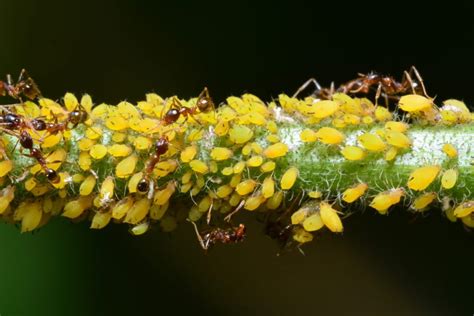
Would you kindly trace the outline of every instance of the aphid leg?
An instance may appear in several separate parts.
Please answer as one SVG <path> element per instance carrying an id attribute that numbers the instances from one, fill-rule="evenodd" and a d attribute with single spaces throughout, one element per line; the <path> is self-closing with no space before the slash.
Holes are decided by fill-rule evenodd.
<path id="1" fill-rule="evenodd" d="M 196 223 L 188 219 L 189 222 L 193 225 L 198 241 L 200 245 L 203 249 L 203 250 L 207 250 L 209 246 L 209 239 L 205 245 L 204 241 L 201 236 L 197 227 Z"/>
<path id="2" fill-rule="evenodd" d="M 233 211 L 224 218 L 225 221 L 230 222 L 231 219 L 233 215 L 237 213 L 245 204 L 245 200 L 242 200 L 234 211 Z"/>
<path id="3" fill-rule="evenodd" d="M 299 87 L 297 91 L 293 94 L 292 98 L 295 98 L 302 92 L 311 84 L 314 84 L 316 88 L 315 92 L 312 93 L 313 96 L 316 92 L 323 90 L 321 86 L 315 78 L 311 78 L 308 80 Z"/>

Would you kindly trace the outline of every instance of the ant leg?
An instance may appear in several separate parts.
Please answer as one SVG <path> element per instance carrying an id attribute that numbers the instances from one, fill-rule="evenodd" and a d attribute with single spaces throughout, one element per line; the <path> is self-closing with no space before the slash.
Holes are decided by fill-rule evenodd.
<path id="1" fill-rule="evenodd" d="M 209 246 L 208 244 L 209 240 L 205 245 L 204 241 L 201 236 L 197 227 L 196 223 L 188 219 L 187 219 L 193 226 L 199 243 L 203 250 L 207 250 Z"/>
<path id="2" fill-rule="evenodd" d="M 375 98 L 375 106 L 378 106 L 378 100 L 380 97 L 382 89 L 382 84 L 383 83 L 379 82 L 376 93 Z"/>
<path id="3" fill-rule="evenodd" d="M 427 93 L 424 83 L 424 82 L 421 76 L 415 66 L 411 66 L 410 70 L 410 74 L 412 72 L 414 73 L 422 88 L 422 90 L 424 94 L 426 97 L 431 99 Z"/>
<path id="4" fill-rule="evenodd" d="M 405 79 L 409 83 L 412 90 L 412 93 L 415 94 L 416 94 L 415 86 L 411 77 L 409 73 L 410 72 L 404 71 L 404 77 L 403 81 L 405 82 Z"/>
<path id="5" fill-rule="evenodd" d="M 224 218 L 225 221 L 230 222 L 231 219 L 233 215 L 235 215 L 245 204 L 245 200 L 242 200 L 239 204 L 236 209 Z"/>
<path id="6" fill-rule="evenodd" d="M 302 92 L 311 84 L 314 84 L 316 88 L 316 91 L 321 91 L 322 89 L 321 85 L 318 82 L 315 78 L 311 78 L 304 83 L 304 84 L 299 87 L 297 91 L 293 94 L 292 98 L 295 98 Z M 316 94 L 313 91 L 312 95 Z"/>

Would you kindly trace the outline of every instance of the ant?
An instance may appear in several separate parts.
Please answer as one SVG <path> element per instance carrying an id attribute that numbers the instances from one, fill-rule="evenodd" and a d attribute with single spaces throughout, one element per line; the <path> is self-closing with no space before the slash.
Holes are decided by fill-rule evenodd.
<path id="1" fill-rule="evenodd" d="M 29 76 L 25 69 L 21 70 L 18 80 L 14 85 L 12 78 L 10 74 L 7 75 L 7 82 L 0 81 L 0 95 L 6 96 L 6 94 L 10 95 L 13 99 L 19 99 L 22 103 L 21 95 L 24 95 L 31 100 L 33 100 L 41 95 L 40 91 L 34 80 Z"/>
<path id="2" fill-rule="evenodd" d="M 147 193 L 150 188 L 150 176 L 152 173 L 156 164 L 159 162 L 161 156 L 165 154 L 168 150 L 169 146 L 169 142 L 167 136 L 162 136 L 156 141 L 155 146 L 155 150 L 145 164 L 144 177 L 138 182 L 137 186 L 137 190 L 142 193 Z"/>
<path id="3" fill-rule="evenodd" d="M 209 111 L 215 107 L 214 103 L 212 99 L 209 94 L 207 87 L 205 87 L 198 97 L 195 106 L 190 108 L 184 107 L 175 96 L 172 102 L 171 107 L 166 113 L 163 119 L 164 125 L 169 125 L 177 121 L 181 115 L 185 117 L 196 115 L 198 111 L 203 113 Z"/>
<path id="4" fill-rule="evenodd" d="M 413 94 L 417 94 L 420 90 L 419 84 L 421 87 L 421 92 L 427 97 L 429 98 L 425 88 L 423 80 L 418 71 L 413 65 L 409 71 L 404 71 L 403 77 L 401 82 L 397 82 L 392 76 L 385 76 L 372 72 L 368 74 L 358 74 L 359 78 L 354 79 L 340 86 L 337 90 L 337 92 L 356 94 L 359 93 L 368 94 L 373 86 L 377 86 L 375 101 L 376 100 L 383 94 L 387 104 L 388 104 L 388 98 L 394 98 L 398 99 L 397 95 L 404 94 L 411 90 Z M 413 82 L 412 75 L 416 76 L 418 83 Z"/>
<path id="5" fill-rule="evenodd" d="M 219 242 L 225 244 L 241 242 L 245 239 L 246 235 L 246 228 L 244 224 L 240 224 L 236 227 L 232 227 L 228 229 L 223 229 L 218 227 L 206 232 L 200 233 L 195 222 L 190 221 L 193 225 L 199 242 L 202 248 L 206 251 L 212 246 Z"/>
<path id="6" fill-rule="evenodd" d="M 31 121 L 33 128 L 38 131 L 45 130 L 50 134 L 48 135 L 54 135 L 60 132 L 63 132 L 74 128 L 81 123 L 83 123 L 87 120 L 88 116 L 87 112 L 82 109 L 76 109 L 70 112 L 66 120 L 62 122 L 58 122 L 56 118 L 54 122 L 46 122 L 40 118 L 36 118 Z"/>
<path id="7" fill-rule="evenodd" d="M 58 183 L 60 180 L 60 178 L 55 170 L 48 167 L 47 164 L 46 160 L 42 154 L 41 150 L 36 148 L 30 147 L 32 148 L 28 148 L 30 151 L 29 155 L 25 155 L 32 158 L 35 158 L 39 164 L 40 164 L 44 171 L 48 180 L 52 183 Z"/>

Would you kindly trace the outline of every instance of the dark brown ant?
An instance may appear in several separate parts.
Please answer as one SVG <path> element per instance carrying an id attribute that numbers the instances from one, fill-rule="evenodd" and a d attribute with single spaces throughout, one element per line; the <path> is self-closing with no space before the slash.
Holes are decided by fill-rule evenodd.
<path id="1" fill-rule="evenodd" d="M 36 148 L 31 148 L 28 157 L 35 158 L 39 164 L 40 164 L 44 171 L 48 180 L 52 183 L 58 183 L 60 180 L 60 178 L 55 170 L 48 167 L 47 164 L 46 160 L 42 154 L 41 150 Z"/>
<path id="2" fill-rule="evenodd" d="M 156 141 L 155 146 L 155 151 L 151 154 L 149 159 L 145 163 L 144 175 L 142 179 L 138 182 L 137 186 L 137 190 L 142 193 L 147 193 L 150 188 L 150 176 L 153 172 L 154 168 L 159 161 L 161 156 L 165 154 L 168 150 L 169 146 L 169 142 L 167 136 L 162 136 Z"/>
<path id="3" fill-rule="evenodd" d="M 29 99 L 33 100 L 41 96 L 41 92 L 35 82 L 28 74 L 25 69 L 22 69 L 19 76 L 18 81 L 14 84 L 11 75 L 7 75 L 7 82 L 0 82 L 0 95 L 4 95 L 9 94 L 12 98 L 20 100 L 22 102 L 21 96 L 24 95 Z"/>
<path id="4" fill-rule="evenodd" d="M 242 242 L 246 236 L 246 228 L 244 224 L 240 224 L 236 227 L 232 227 L 228 229 L 223 229 L 218 227 L 213 229 L 209 231 L 200 233 L 195 222 L 190 221 L 193 225 L 199 242 L 202 248 L 207 251 L 209 248 L 219 242 L 223 244 L 226 244 Z"/>
<path id="5" fill-rule="evenodd" d="M 171 107 L 166 113 L 162 121 L 163 121 L 164 125 L 169 125 L 176 122 L 179 118 L 181 116 L 187 117 L 195 115 L 200 112 L 204 113 L 209 111 L 215 108 L 214 102 L 210 96 L 206 86 L 198 96 L 195 107 L 188 108 L 183 106 L 175 96 L 172 102 Z"/>
<path id="6" fill-rule="evenodd" d="M 60 132 L 64 132 L 74 128 L 81 123 L 83 123 L 87 120 L 88 116 L 87 112 L 81 109 L 76 109 L 68 114 L 68 116 L 66 120 L 62 122 L 58 122 L 55 118 L 55 122 L 46 122 L 41 119 L 33 119 L 31 123 L 33 127 L 37 130 L 46 130 L 49 135 L 54 135 Z"/>

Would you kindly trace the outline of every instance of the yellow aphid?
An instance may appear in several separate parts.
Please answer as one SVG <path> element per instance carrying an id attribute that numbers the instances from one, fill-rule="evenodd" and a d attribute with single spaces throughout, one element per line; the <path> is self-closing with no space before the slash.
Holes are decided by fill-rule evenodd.
<path id="1" fill-rule="evenodd" d="M 393 121 L 388 121 L 390 122 L 386 122 L 385 127 L 386 130 L 390 131 L 394 131 L 398 132 L 403 133 L 407 131 L 409 127 L 408 124 L 407 124 L 403 122 Z"/>
<path id="2" fill-rule="evenodd" d="M 226 167 L 222 169 L 221 172 L 224 175 L 228 176 L 232 174 L 233 174 L 233 167 Z"/>
<path id="3" fill-rule="evenodd" d="M 246 163 L 248 167 L 258 167 L 262 165 L 263 161 L 263 157 L 258 155 L 254 156 L 252 156 L 252 157 L 248 159 Z"/>
<path id="4" fill-rule="evenodd" d="M 75 183 L 80 183 L 84 181 L 85 177 L 83 174 L 77 173 L 72 176 L 72 182 Z"/>
<path id="5" fill-rule="evenodd" d="M 247 142 L 252 138 L 254 134 L 252 130 L 248 127 L 244 125 L 234 125 L 229 131 L 229 138 L 231 142 L 238 144 L 243 144 Z"/>
<path id="6" fill-rule="evenodd" d="M 361 148 L 356 146 L 346 146 L 341 150 L 341 154 L 348 160 L 356 161 L 359 160 L 363 159 L 366 155 L 365 151 Z"/>
<path id="7" fill-rule="evenodd" d="M 91 139 L 87 138 L 83 138 L 78 141 L 78 148 L 82 151 L 89 151 L 91 148 L 95 143 L 95 141 Z"/>
<path id="8" fill-rule="evenodd" d="M 374 134 L 368 133 L 364 133 L 358 137 L 359 142 L 361 143 L 363 147 L 370 151 L 379 152 L 385 150 L 386 146 L 386 145 L 379 136 Z"/>
<path id="9" fill-rule="evenodd" d="M 149 210 L 150 210 L 151 202 L 152 201 L 145 197 L 134 203 L 127 213 L 126 218 L 125 216 L 124 222 L 132 224 L 137 224 L 143 220 L 148 214 Z"/>
<path id="10" fill-rule="evenodd" d="M 384 159 L 387 161 L 391 161 L 395 158 L 398 153 L 398 149 L 395 147 L 391 147 L 385 152 Z"/>
<path id="11" fill-rule="evenodd" d="M 164 205 L 169 201 L 170 197 L 174 194 L 176 187 L 175 188 L 175 183 L 173 181 L 169 181 L 165 189 L 157 191 L 154 196 L 154 204 L 157 205 Z"/>
<path id="12" fill-rule="evenodd" d="M 283 143 L 279 142 L 271 145 L 264 150 L 263 154 L 268 158 L 276 158 L 280 157 L 285 156 L 289 149 L 287 145 Z"/>
<path id="13" fill-rule="evenodd" d="M 218 188 L 216 192 L 217 196 L 220 198 L 224 198 L 231 194 L 232 193 L 234 189 L 229 185 L 226 184 L 219 187 Z"/>
<path id="14" fill-rule="evenodd" d="M 243 181 L 238 184 L 235 189 L 237 193 L 241 195 L 241 196 L 246 195 L 252 192 L 255 188 L 257 184 L 258 183 L 254 180 L 250 179 Z"/>
<path id="15" fill-rule="evenodd" d="M 360 120 L 361 120 L 359 116 L 352 114 L 345 114 L 343 117 L 344 122 L 348 124 L 355 125 L 356 125 L 360 124 Z"/>
<path id="16" fill-rule="evenodd" d="M 246 144 L 242 149 L 242 155 L 246 156 L 250 155 L 250 154 L 252 150 L 251 146 L 250 144 Z"/>
<path id="17" fill-rule="evenodd" d="M 212 198 L 208 195 L 206 196 L 204 196 L 202 200 L 198 203 L 198 210 L 203 213 L 206 212 L 208 212 L 211 207 L 213 203 L 213 202 Z"/>
<path id="18" fill-rule="evenodd" d="M 64 213 L 63 211 L 62 216 L 72 219 L 79 217 L 83 212 L 92 206 L 92 204 L 93 198 L 89 196 L 84 196 L 74 200 L 73 200 L 67 203 L 64 208 Z"/>
<path id="19" fill-rule="evenodd" d="M 213 148 L 210 154 L 211 158 L 217 161 L 223 161 L 229 159 L 233 154 L 232 150 L 229 149 L 225 147 L 216 147 L 214 148 Z"/>
<path id="20" fill-rule="evenodd" d="M 101 204 L 105 204 L 109 202 L 114 199 L 114 194 L 115 182 L 113 176 L 109 176 L 104 179 L 104 180 L 101 185 L 100 192 L 99 190 L 100 194 Z"/>
<path id="21" fill-rule="evenodd" d="M 234 188 L 239 184 L 242 178 L 242 175 L 240 174 L 234 174 L 231 179 L 229 183 L 230 186 Z"/>
<path id="22" fill-rule="evenodd" d="M 262 147 L 259 143 L 253 142 L 250 144 L 252 151 L 256 154 L 261 154 L 263 152 L 263 148 Z"/>
<path id="23" fill-rule="evenodd" d="M 345 137 L 343 133 L 342 133 L 336 129 L 329 127 L 321 127 L 316 133 L 316 135 L 319 141 L 326 144 L 339 144 L 343 141 Z"/>
<path id="24" fill-rule="evenodd" d="M 403 96 L 400 98 L 398 106 L 403 110 L 407 112 L 415 112 L 427 109 L 431 107 L 433 103 L 432 100 L 420 95 L 410 94 L 412 95 L 407 95 Z"/>
<path id="25" fill-rule="evenodd" d="M 92 146 L 89 152 L 92 158 L 96 159 L 98 160 L 103 158 L 107 153 L 107 147 L 101 144 L 97 144 L 93 146 Z"/>
<path id="26" fill-rule="evenodd" d="M 13 161 L 11 160 L 5 160 L 0 162 L 0 177 L 2 177 L 6 175 L 12 170 L 13 166 Z"/>
<path id="27" fill-rule="evenodd" d="M 39 201 L 37 201 L 32 203 L 28 203 L 28 204 L 24 213 L 22 217 L 21 230 L 22 233 L 32 231 L 38 227 L 41 221 L 42 215 L 43 215 L 42 208 L 42 203 Z"/>
<path id="28" fill-rule="evenodd" d="M 189 165 L 193 171 L 197 172 L 195 173 L 205 174 L 209 171 L 209 167 L 203 162 L 199 160 L 192 160 L 189 164 Z"/>
<path id="29" fill-rule="evenodd" d="M 151 219 L 155 220 L 159 220 L 163 217 L 167 210 L 169 206 L 169 204 L 168 202 L 163 205 L 154 205 L 150 208 L 149 215 Z"/>
<path id="30" fill-rule="evenodd" d="M 181 183 L 184 184 L 189 183 L 192 177 L 193 173 L 191 171 L 187 171 L 186 174 L 185 172 L 181 178 Z"/>
<path id="31" fill-rule="evenodd" d="M 409 179 L 407 184 L 409 188 L 416 191 L 420 191 L 425 189 L 434 181 L 438 174 L 441 169 L 440 166 L 434 165 L 427 165 L 429 166 L 424 166 L 416 169 L 410 174 Z"/>
<path id="32" fill-rule="evenodd" d="M 217 136 L 224 136 L 228 133 L 229 129 L 229 125 L 228 121 L 223 120 L 219 120 L 216 126 L 215 127 L 214 132 L 215 132 Z"/>
<path id="33" fill-rule="evenodd" d="M 342 199 L 346 202 L 348 203 L 352 203 L 358 199 L 365 193 L 369 186 L 365 183 L 359 183 L 352 187 L 345 190 L 343 193 Z"/>
<path id="34" fill-rule="evenodd" d="M 321 202 L 320 207 L 320 214 L 322 221 L 326 227 L 327 227 L 333 232 L 342 232 L 343 230 L 343 226 L 340 218 L 335 209 L 333 209 L 331 205 L 325 202 Z"/>
<path id="35" fill-rule="evenodd" d="M 369 125 L 373 123 L 374 121 L 374 119 L 370 116 L 365 116 L 362 118 L 362 122 L 365 124 Z"/>
<path id="36" fill-rule="evenodd" d="M 146 221 L 145 222 L 137 224 L 130 229 L 130 233 L 136 236 L 142 235 L 146 233 L 150 227 L 150 223 Z"/>
<path id="37" fill-rule="evenodd" d="M 269 198 L 274 195 L 274 181 L 271 175 L 265 178 L 262 184 L 262 194 L 264 197 L 265 198 Z"/>
<path id="38" fill-rule="evenodd" d="M 240 174 L 244 169 L 246 165 L 245 162 L 241 161 L 238 162 L 234 165 L 233 170 L 234 174 Z"/>
<path id="39" fill-rule="evenodd" d="M 388 209 L 393 205 L 397 204 L 405 193 L 403 189 L 404 188 L 398 188 L 382 192 L 376 195 L 369 206 L 375 209 L 381 214 L 386 214 Z"/>
<path id="40" fill-rule="evenodd" d="M 120 178 L 128 178 L 130 175 L 134 173 L 137 161 L 138 161 L 138 157 L 136 155 L 132 155 L 126 158 L 125 158 L 118 163 L 115 169 L 116 176 Z"/>
<path id="41" fill-rule="evenodd" d="M 86 138 L 93 140 L 97 140 L 98 139 L 102 136 L 103 132 L 101 128 L 98 126 L 94 126 L 86 129 L 85 134 Z"/>
<path id="42" fill-rule="evenodd" d="M 308 192 L 308 195 L 310 198 L 317 199 L 322 197 L 322 192 L 318 191 L 312 191 Z"/>
<path id="43" fill-rule="evenodd" d="M 400 132 L 396 131 L 387 131 L 385 137 L 388 143 L 393 146 L 400 148 L 409 148 L 411 145 L 411 140 L 404 134 Z"/>
<path id="44" fill-rule="evenodd" d="M 134 147 L 138 150 L 147 150 L 151 148 L 152 144 L 152 140 L 149 138 L 141 136 L 140 136 L 136 138 L 135 139 L 133 142 Z"/>
<path id="45" fill-rule="evenodd" d="M 379 106 L 377 106 L 375 110 L 375 117 L 377 120 L 382 122 L 391 120 L 392 118 L 392 114 L 387 108 Z"/>
<path id="46" fill-rule="evenodd" d="M 271 143 L 276 143 L 280 142 L 280 137 L 278 135 L 274 134 L 270 134 L 266 136 L 266 140 Z"/>
<path id="47" fill-rule="evenodd" d="M 282 177 L 280 182 L 280 186 L 283 190 L 287 190 L 291 189 L 296 181 L 297 177 L 298 177 L 299 173 L 298 169 L 296 167 L 292 167 L 285 171 L 285 172 Z"/>
<path id="48" fill-rule="evenodd" d="M 308 232 L 301 227 L 296 227 L 293 231 L 293 235 L 292 237 L 293 239 L 301 244 L 308 243 L 306 242 L 311 242 L 313 239 L 313 235 L 309 232 Z"/>
<path id="49" fill-rule="evenodd" d="M 274 170 L 276 166 L 276 163 L 272 161 L 267 161 L 261 165 L 260 170 L 265 173 L 270 172 Z"/>
<path id="50" fill-rule="evenodd" d="M 128 196 L 118 202 L 112 209 L 112 216 L 113 218 L 118 220 L 122 219 L 132 206 L 133 206 L 134 202 L 133 198 L 130 196 Z"/>
<path id="51" fill-rule="evenodd" d="M 112 141 L 116 143 L 120 143 L 124 141 L 127 137 L 127 135 L 126 133 L 118 132 L 114 132 L 112 135 Z"/>
<path id="52" fill-rule="evenodd" d="M 454 99 L 450 99 L 443 102 L 443 106 L 441 109 L 441 115 L 445 121 L 444 113 L 450 113 L 451 118 L 449 123 L 466 123 L 470 122 L 473 118 L 468 108 L 464 102 Z"/>
<path id="53" fill-rule="evenodd" d="M 303 222 L 310 213 L 310 209 L 308 207 L 304 207 L 304 206 L 302 207 L 292 214 L 291 219 L 291 224 L 293 225 L 297 225 Z"/>
<path id="54" fill-rule="evenodd" d="M 335 127 L 339 129 L 345 128 L 347 125 L 347 124 L 343 119 L 339 118 L 334 118 L 336 119 L 333 119 L 331 124 Z"/>
<path id="55" fill-rule="evenodd" d="M 266 207 L 271 210 L 274 210 L 278 208 L 281 204 L 284 196 L 283 191 L 278 191 L 274 193 L 274 195 L 269 198 L 266 203 Z"/>
<path id="56" fill-rule="evenodd" d="M 109 221 L 110 223 L 112 213 L 110 211 L 108 212 L 98 212 L 100 211 L 96 212 L 92 219 L 92 221 L 90 227 L 92 229 L 101 229 L 108 225 Z"/>
<path id="57" fill-rule="evenodd" d="M 55 134 L 47 136 L 41 144 L 41 147 L 44 148 L 50 148 L 55 146 L 60 142 L 62 138 L 62 134 L 60 133 L 56 133 L 58 134 Z"/>
<path id="58" fill-rule="evenodd" d="M 187 163 L 193 160 L 197 153 L 197 147 L 194 145 L 192 145 L 187 147 L 181 152 L 180 157 L 182 162 Z"/>
<path id="59" fill-rule="evenodd" d="M 193 186 L 194 184 L 191 180 L 191 182 L 184 184 L 180 187 L 180 191 L 181 193 L 185 193 L 189 192 L 189 191 Z"/>
<path id="60" fill-rule="evenodd" d="M 204 130 L 202 129 L 193 129 L 188 135 L 188 140 L 189 142 L 193 142 L 201 140 L 204 133 Z"/>
<path id="61" fill-rule="evenodd" d="M 89 175 L 81 184 L 79 190 L 79 192 L 81 196 L 86 196 L 91 194 L 95 187 L 96 183 L 96 177 L 93 175 Z"/>
<path id="62" fill-rule="evenodd" d="M 466 216 L 462 218 L 461 219 L 464 225 L 470 228 L 474 228 L 474 216 L 471 214 L 472 215 Z"/>
<path id="63" fill-rule="evenodd" d="M 10 203 L 14 198 L 15 187 L 11 185 L 7 186 L 7 187 L 0 191 L 0 215 L 4 213 L 7 209 L 9 207 Z"/>
<path id="64" fill-rule="evenodd" d="M 129 155 L 132 151 L 132 150 L 129 146 L 121 144 L 114 144 L 108 148 L 108 153 L 114 157 L 125 157 Z"/>
<path id="65" fill-rule="evenodd" d="M 266 120 L 264 116 L 262 114 L 255 112 L 251 112 L 247 114 L 248 119 L 251 124 L 257 125 L 261 126 L 266 124 Z"/>
<path id="66" fill-rule="evenodd" d="M 474 212 L 474 201 L 470 200 L 472 201 L 467 201 L 462 203 L 454 209 L 454 216 L 458 217 L 458 218 L 467 216 Z"/>
<path id="67" fill-rule="evenodd" d="M 316 231 L 320 229 L 325 225 L 322 219 L 321 214 L 320 212 L 317 212 L 313 214 L 304 219 L 302 223 L 304 229 L 309 232 Z M 293 221 L 293 216 L 292 218 L 292 223 Z"/>
<path id="68" fill-rule="evenodd" d="M 300 139 L 304 142 L 315 142 L 318 138 L 316 132 L 310 129 L 305 129 L 301 132 L 300 137 Z"/>
<path id="69" fill-rule="evenodd" d="M 241 201 L 241 197 L 237 192 L 233 192 L 229 200 L 228 199 L 229 205 L 231 205 L 233 207 L 237 206 L 240 202 Z"/>
<path id="70" fill-rule="evenodd" d="M 415 211 L 419 211 L 423 210 L 436 199 L 437 195 L 435 192 L 427 192 L 417 197 L 413 202 L 411 206 L 411 208 L 415 210 Z"/>
<path id="71" fill-rule="evenodd" d="M 36 185 L 30 192 L 36 197 L 41 196 L 47 193 L 50 189 L 48 185 L 44 184 L 38 184 L 40 185 Z"/>
<path id="72" fill-rule="evenodd" d="M 105 122 L 106 127 L 113 131 L 121 131 L 127 129 L 129 126 L 129 121 L 126 119 L 120 116 L 121 115 L 113 114 L 115 115 L 108 116 Z"/>
<path id="73" fill-rule="evenodd" d="M 324 100 L 318 102 L 313 105 L 311 111 L 313 116 L 316 118 L 320 119 L 328 117 L 335 113 L 339 108 L 339 106 L 338 102 L 333 101 L 329 100 Z"/>
<path id="74" fill-rule="evenodd" d="M 441 179 L 441 181 L 442 187 L 445 189 L 449 189 L 453 188 L 457 181 L 458 175 L 458 171 L 455 169 L 449 169 L 445 171 L 444 172 Z"/>
<path id="75" fill-rule="evenodd" d="M 244 209 L 251 211 L 253 211 L 257 209 L 259 206 L 267 200 L 261 195 L 256 195 L 258 196 L 252 196 L 246 199 L 244 206 Z"/>
<path id="76" fill-rule="evenodd" d="M 272 133 L 276 133 L 278 132 L 278 128 L 276 122 L 274 121 L 268 121 L 266 126 L 267 130 L 268 130 Z"/>
<path id="77" fill-rule="evenodd" d="M 457 150 L 452 144 L 447 143 L 443 145 L 442 149 L 443 151 L 448 157 L 453 158 L 457 157 L 458 153 Z"/>
<path id="78" fill-rule="evenodd" d="M 88 152 L 81 152 L 79 155 L 78 163 L 81 169 L 85 171 L 90 170 L 90 169 L 92 162 L 90 155 Z"/>
<path id="79" fill-rule="evenodd" d="M 37 181 L 34 177 L 32 177 L 27 180 L 26 180 L 24 184 L 25 188 L 26 191 L 30 191 L 36 186 L 38 182 Z"/>

